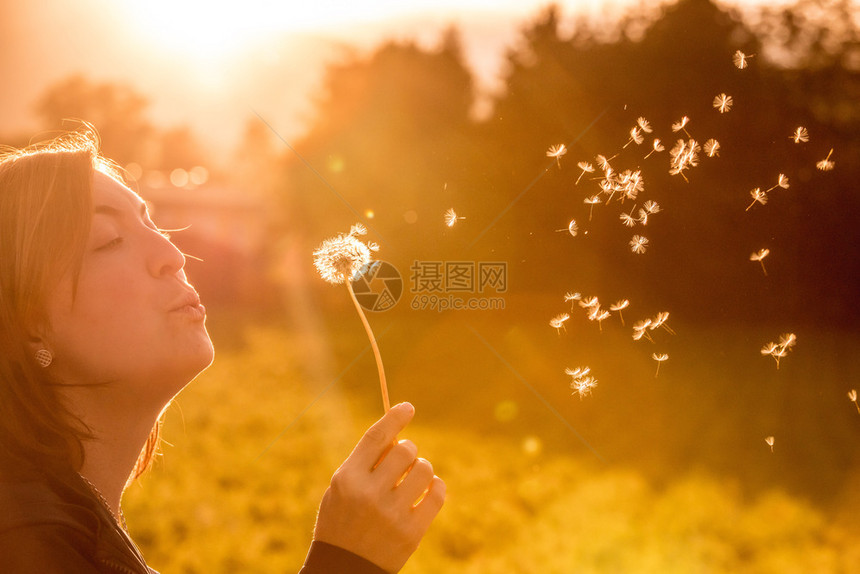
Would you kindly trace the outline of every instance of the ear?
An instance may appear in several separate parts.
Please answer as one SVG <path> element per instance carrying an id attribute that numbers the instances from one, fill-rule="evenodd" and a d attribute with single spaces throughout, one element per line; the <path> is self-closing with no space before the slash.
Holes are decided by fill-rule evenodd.
<path id="1" fill-rule="evenodd" d="M 26 327 L 25 335 L 27 338 L 27 347 L 30 354 L 35 354 L 38 350 L 43 349 L 51 350 L 50 344 L 48 340 L 48 333 L 49 331 L 45 322 L 41 321 L 31 327 Z"/>

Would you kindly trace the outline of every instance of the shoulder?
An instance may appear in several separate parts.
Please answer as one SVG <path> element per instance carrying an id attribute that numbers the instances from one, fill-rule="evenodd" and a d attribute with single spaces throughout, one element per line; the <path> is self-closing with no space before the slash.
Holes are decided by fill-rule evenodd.
<path id="1" fill-rule="evenodd" d="M 367 560 L 353 553 L 334 545 L 319 541 L 313 541 L 305 562 L 300 574 L 388 574 L 384 570 Z"/>
<path id="2" fill-rule="evenodd" d="M 35 474 L 28 475 L 0 473 L 0 572 L 19 572 L 23 574 L 33 572 L 94 572 L 98 571 L 92 560 L 96 550 L 99 519 L 80 496 L 76 496 L 73 488 L 65 488 L 46 477 Z"/>
<path id="3" fill-rule="evenodd" d="M 83 574 L 100 572 L 100 567 L 91 560 L 93 543 L 92 539 L 79 529 L 62 524 L 40 524 L 17 527 L 0 532 L 0 572 L 14 572 L 20 574 L 35 574 L 69 572 Z"/>

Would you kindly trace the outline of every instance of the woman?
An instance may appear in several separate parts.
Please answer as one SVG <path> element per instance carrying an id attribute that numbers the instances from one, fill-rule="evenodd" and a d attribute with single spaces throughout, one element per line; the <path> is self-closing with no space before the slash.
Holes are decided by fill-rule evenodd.
<path id="1" fill-rule="evenodd" d="M 0 571 L 21 574 L 118 572 L 148 574 L 152 572 L 127 534 L 120 501 L 125 486 L 146 470 L 158 445 L 161 416 L 174 396 L 213 360 L 213 349 L 205 327 L 205 309 L 184 274 L 185 257 L 153 223 L 141 198 L 122 183 L 120 172 L 98 154 L 97 138 L 91 130 L 0 155 Z M 369 429 L 335 475 L 321 502 L 313 539 L 302 573 L 396 573 L 410 556 L 443 503 L 445 487 L 410 441 L 395 441 L 414 413 L 410 404 L 396 406 Z"/>

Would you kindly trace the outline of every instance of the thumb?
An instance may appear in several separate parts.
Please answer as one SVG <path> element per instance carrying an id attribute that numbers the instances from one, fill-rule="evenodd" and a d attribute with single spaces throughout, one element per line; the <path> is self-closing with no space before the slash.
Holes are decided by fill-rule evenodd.
<path id="1" fill-rule="evenodd" d="M 367 430 L 358 443 L 349 458 L 353 462 L 363 467 L 370 468 L 378 461 L 380 457 L 394 442 L 398 433 L 402 431 L 413 418 L 415 410 L 411 403 L 405 402 L 393 407 L 382 417 Z"/>

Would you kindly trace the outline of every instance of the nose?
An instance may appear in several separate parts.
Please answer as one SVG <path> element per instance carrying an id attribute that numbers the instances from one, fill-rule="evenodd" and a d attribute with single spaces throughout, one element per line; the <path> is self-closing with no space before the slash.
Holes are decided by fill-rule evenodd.
<path id="1" fill-rule="evenodd" d="M 155 230 L 150 230 L 150 247 L 148 261 L 149 272 L 156 278 L 179 274 L 184 268 L 186 260 L 184 255 L 168 237 Z"/>

